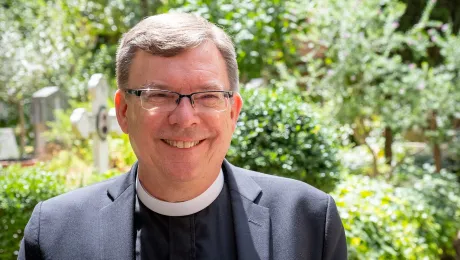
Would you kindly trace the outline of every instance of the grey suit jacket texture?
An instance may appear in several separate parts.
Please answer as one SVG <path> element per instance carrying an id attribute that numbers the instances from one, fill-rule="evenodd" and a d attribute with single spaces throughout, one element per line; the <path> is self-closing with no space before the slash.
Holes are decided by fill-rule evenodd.
<path id="1" fill-rule="evenodd" d="M 302 182 L 251 171 L 236 167 L 225 161 L 222 166 L 226 182 L 230 191 L 238 258 L 243 260 L 272 259 L 286 260 L 291 259 L 307 259 L 311 260 L 322 259 L 347 259 L 346 240 L 344 230 L 333 199 L 328 195 Z M 109 180 L 64 194 L 37 204 L 25 229 L 18 259 L 73 259 L 105 259 L 110 260 L 135 259 L 135 234 L 133 225 L 135 198 L 135 180 L 137 169 L 137 162 L 128 173 Z"/>

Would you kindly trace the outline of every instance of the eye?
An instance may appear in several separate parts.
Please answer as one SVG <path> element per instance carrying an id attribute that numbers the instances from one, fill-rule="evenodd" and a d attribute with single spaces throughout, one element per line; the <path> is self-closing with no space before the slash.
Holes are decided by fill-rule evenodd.
<path id="1" fill-rule="evenodd" d="M 222 94 L 217 92 L 215 93 L 202 93 L 196 96 L 197 99 L 220 99 L 221 95 L 219 94 Z"/>
<path id="2" fill-rule="evenodd" d="M 160 91 L 147 91 L 143 92 L 143 99 L 148 102 L 155 103 L 161 103 L 173 101 L 177 98 L 175 94 L 173 93 L 166 92 Z"/>
<path id="3" fill-rule="evenodd" d="M 164 93 L 160 93 L 162 92 L 158 93 L 148 93 L 148 98 L 164 98 L 168 97 L 168 94 Z"/>
<path id="4" fill-rule="evenodd" d="M 219 107 L 223 105 L 225 105 L 225 100 L 224 93 L 220 92 L 207 92 L 203 93 L 200 93 L 195 96 L 195 102 L 199 105 L 206 107 L 209 107 L 214 108 Z"/>

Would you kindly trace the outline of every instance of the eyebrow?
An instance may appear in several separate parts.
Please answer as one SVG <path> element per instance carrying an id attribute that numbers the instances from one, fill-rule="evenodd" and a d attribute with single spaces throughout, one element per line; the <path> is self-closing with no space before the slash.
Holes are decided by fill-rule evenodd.
<path id="1" fill-rule="evenodd" d="M 224 90 L 224 89 L 223 85 L 218 84 L 214 82 L 209 82 L 197 87 L 198 91 L 202 91 L 219 90 Z M 173 91 L 171 86 L 164 84 L 152 82 L 142 85 L 142 88 L 149 89 L 153 89 L 168 90 Z"/>
<path id="2" fill-rule="evenodd" d="M 217 84 L 215 82 L 211 82 L 206 84 L 205 84 L 198 87 L 199 90 L 224 90 L 224 89 L 223 85 Z"/>

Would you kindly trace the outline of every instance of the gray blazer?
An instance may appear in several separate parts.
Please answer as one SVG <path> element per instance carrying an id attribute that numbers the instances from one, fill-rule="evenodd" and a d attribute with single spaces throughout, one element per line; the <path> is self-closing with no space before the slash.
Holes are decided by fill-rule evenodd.
<path id="1" fill-rule="evenodd" d="M 333 199 L 328 195 L 319 190 L 299 181 L 255 172 L 236 167 L 225 161 L 222 166 L 226 182 L 230 191 L 238 256 L 240 260 L 271 259 L 287 260 L 292 259 L 347 259 L 347 253 L 345 233 Z M 98 259 L 117 260 L 134 259 L 135 234 L 133 224 L 133 216 L 136 194 L 135 187 L 136 163 L 129 172 L 118 177 L 64 194 L 37 204 L 26 227 L 20 249 L 18 259 L 72 259 Z"/>

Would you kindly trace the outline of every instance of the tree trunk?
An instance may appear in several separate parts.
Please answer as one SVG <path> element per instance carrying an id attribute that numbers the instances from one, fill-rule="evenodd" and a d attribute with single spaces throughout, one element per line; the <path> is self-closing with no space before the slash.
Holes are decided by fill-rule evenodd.
<path id="1" fill-rule="evenodd" d="M 385 161 L 387 165 L 391 166 L 392 164 L 392 151 L 393 135 L 392 130 L 390 127 L 386 127 L 384 131 L 385 141 Z"/>
<path id="2" fill-rule="evenodd" d="M 435 164 L 436 169 L 436 173 L 437 171 L 439 173 L 441 169 L 442 158 L 440 146 L 437 140 L 436 139 L 432 141 L 433 147 L 433 156 Z M 437 131 L 436 113 L 434 110 L 431 114 L 430 121 L 430 130 L 434 131 L 433 132 Z"/>
<path id="3" fill-rule="evenodd" d="M 373 175 L 371 176 L 375 177 L 379 175 L 380 175 L 380 173 L 378 169 L 378 156 L 371 146 L 370 144 L 365 141 L 364 142 L 365 146 L 367 147 L 370 152 L 372 156 L 373 161 L 372 162 Z"/>
<path id="4" fill-rule="evenodd" d="M 433 151 L 434 161 L 435 159 L 436 172 L 440 172 L 442 167 L 441 152 L 440 145 L 436 143 L 434 143 Z"/>
<path id="5" fill-rule="evenodd" d="M 141 0 L 140 2 L 142 11 L 143 17 L 147 17 L 148 15 L 148 0 Z"/>
<path id="6" fill-rule="evenodd" d="M 20 158 L 24 157 L 25 149 L 25 144 L 26 134 L 25 125 L 24 108 L 23 101 L 21 100 L 19 100 L 18 105 L 19 120 L 20 130 Z"/>
<path id="7" fill-rule="evenodd" d="M 365 145 L 368 149 L 372 156 L 372 176 L 374 177 L 380 175 L 380 173 L 378 167 L 378 152 L 376 153 L 372 147 L 365 139 L 369 136 L 369 132 L 366 128 L 363 118 L 358 118 L 360 119 L 355 120 L 356 127 L 353 130 L 353 135 L 357 141 L 360 145 Z"/>
<path id="8" fill-rule="evenodd" d="M 454 241 L 454 246 L 456 253 L 456 259 L 459 260 L 460 260 L 460 229 L 457 234 L 457 236 L 455 240 Z"/>

